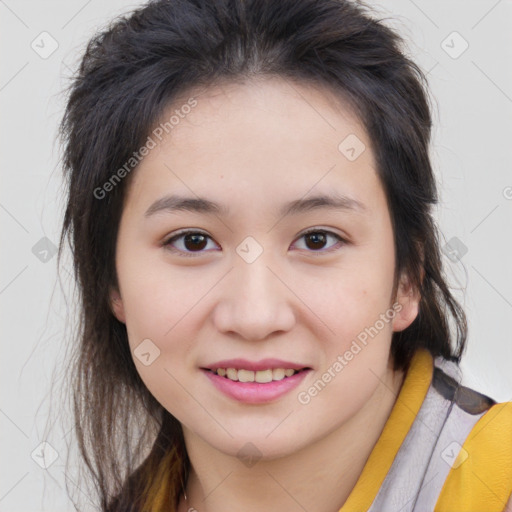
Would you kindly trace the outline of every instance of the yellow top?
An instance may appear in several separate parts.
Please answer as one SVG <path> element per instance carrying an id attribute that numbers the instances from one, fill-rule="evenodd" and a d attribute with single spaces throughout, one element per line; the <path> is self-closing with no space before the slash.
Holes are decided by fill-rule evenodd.
<path id="1" fill-rule="evenodd" d="M 512 495 L 512 401 L 494 405 L 479 419 L 462 445 L 468 456 L 460 465 L 454 463 L 445 482 L 435 508 L 434 512 L 504 512 L 508 500 Z M 433 358 L 427 350 L 421 349 L 415 353 L 401 389 L 389 418 L 351 494 L 339 512 L 363 512 L 368 510 L 376 496 L 404 439 L 412 425 L 430 386 L 433 373 Z"/>

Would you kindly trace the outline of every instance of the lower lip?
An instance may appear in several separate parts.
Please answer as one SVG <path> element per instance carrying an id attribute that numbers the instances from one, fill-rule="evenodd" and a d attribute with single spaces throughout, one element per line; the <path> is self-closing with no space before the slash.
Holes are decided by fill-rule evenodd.
<path id="1" fill-rule="evenodd" d="M 299 372 L 290 377 L 286 377 L 278 381 L 272 381 L 267 383 L 245 382 L 234 381 L 207 370 L 202 370 L 215 386 L 226 395 L 238 401 L 251 404 L 265 403 L 279 398 L 299 385 L 305 377 L 311 370 L 307 369 Z"/>

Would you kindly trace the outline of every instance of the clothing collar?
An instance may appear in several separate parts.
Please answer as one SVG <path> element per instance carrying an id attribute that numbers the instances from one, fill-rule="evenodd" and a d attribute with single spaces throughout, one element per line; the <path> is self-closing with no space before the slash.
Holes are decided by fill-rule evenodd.
<path id="1" fill-rule="evenodd" d="M 387 474 L 400 447 L 411 427 L 424 400 L 432 380 L 434 364 L 433 357 L 427 349 L 419 347 L 414 354 L 403 383 L 389 417 L 380 436 L 371 453 L 355 486 L 339 512 L 361 512 L 369 509 L 377 494 Z"/>

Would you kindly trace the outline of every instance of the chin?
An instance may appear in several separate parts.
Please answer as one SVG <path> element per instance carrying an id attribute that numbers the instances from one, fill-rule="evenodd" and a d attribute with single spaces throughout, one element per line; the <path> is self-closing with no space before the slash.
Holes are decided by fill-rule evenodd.
<path id="1" fill-rule="evenodd" d="M 269 461 L 274 460 L 288 456 L 301 449 L 303 445 L 299 440 L 287 435 L 280 436 L 272 434 L 268 437 L 266 433 L 256 432 L 252 435 L 246 431 L 241 435 L 236 435 L 236 432 L 232 432 L 234 438 L 230 440 L 226 443 L 224 438 L 222 443 L 214 442 L 210 443 L 213 447 L 227 455 L 240 459 L 247 467 L 251 467 L 259 461 L 264 460 Z"/>

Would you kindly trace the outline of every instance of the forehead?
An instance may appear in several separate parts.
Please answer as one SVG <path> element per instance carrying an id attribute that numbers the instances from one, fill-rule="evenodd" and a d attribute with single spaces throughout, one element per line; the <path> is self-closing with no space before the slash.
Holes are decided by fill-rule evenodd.
<path id="1" fill-rule="evenodd" d="M 221 82 L 205 89 L 192 89 L 187 96 L 183 95 L 169 106 L 163 114 L 161 121 L 165 122 L 173 112 L 178 112 L 193 96 L 197 104 L 189 113 L 181 118 L 164 140 L 164 144 L 185 147 L 188 142 L 192 144 L 202 137 L 224 140 L 228 135 L 233 142 L 243 138 L 244 150 L 248 149 L 246 133 L 249 131 L 255 142 L 265 142 L 267 147 L 270 141 L 286 150 L 285 144 L 307 138 L 313 143 L 323 140 L 327 149 L 337 149 L 339 138 L 345 134 L 352 133 L 369 142 L 365 129 L 348 102 L 328 88 L 306 83 L 298 83 L 282 77 L 261 77 L 241 82 Z M 309 144 L 301 150 L 314 149 L 313 144 Z"/>
<path id="2" fill-rule="evenodd" d="M 325 193 L 331 189 L 347 195 L 358 196 L 361 201 L 381 192 L 370 140 L 360 120 L 345 106 L 340 97 L 328 90 L 279 78 L 268 78 L 239 83 L 224 83 L 201 90 L 192 90 L 168 107 L 158 122 L 168 128 L 136 170 L 132 186 L 154 198 L 166 190 L 211 197 L 212 194 L 228 196 L 234 201 L 238 197 L 254 197 L 256 193 L 269 204 L 286 194 L 292 199 L 303 196 L 310 190 Z M 164 124 L 174 115 L 174 124 Z M 192 108 L 181 108 L 193 104 Z"/>

